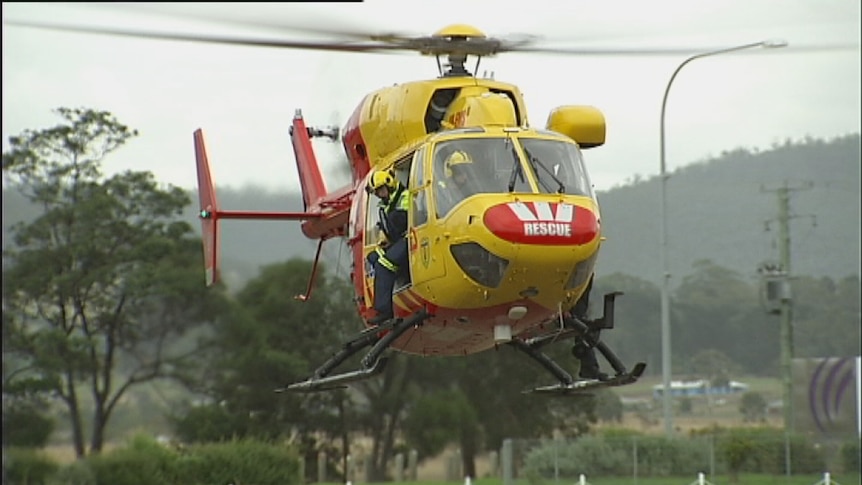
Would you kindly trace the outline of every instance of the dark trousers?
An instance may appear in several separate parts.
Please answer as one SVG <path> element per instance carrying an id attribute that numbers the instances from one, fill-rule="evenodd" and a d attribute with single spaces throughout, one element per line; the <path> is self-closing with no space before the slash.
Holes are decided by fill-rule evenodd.
<path id="1" fill-rule="evenodd" d="M 387 248 L 384 253 L 384 257 L 389 261 L 398 267 L 397 273 L 390 270 L 381 264 L 377 253 L 373 252 L 368 255 L 368 261 L 373 265 L 374 271 L 374 309 L 380 314 L 393 315 L 393 309 L 392 294 L 395 283 L 399 276 L 408 274 L 408 259 L 407 242 L 406 238 L 401 238 Z"/>

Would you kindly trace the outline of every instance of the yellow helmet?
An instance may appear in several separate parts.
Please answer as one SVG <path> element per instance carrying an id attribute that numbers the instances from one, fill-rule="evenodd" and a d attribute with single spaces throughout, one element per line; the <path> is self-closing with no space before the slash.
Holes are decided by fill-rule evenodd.
<path id="1" fill-rule="evenodd" d="M 453 175 L 452 167 L 455 166 L 465 164 L 471 164 L 473 161 L 469 155 L 463 151 L 458 150 L 453 153 L 445 160 L 444 165 L 444 173 L 447 178 L 451 178 Z"/>
<path id="2" fill-rule="evenodd" d="M 386 186 L 391 192 L 398 188 L 398 182 L 392 170 L 376 170 L 369 179 L 367 189 L 371 194 L 381 187 Z"/>

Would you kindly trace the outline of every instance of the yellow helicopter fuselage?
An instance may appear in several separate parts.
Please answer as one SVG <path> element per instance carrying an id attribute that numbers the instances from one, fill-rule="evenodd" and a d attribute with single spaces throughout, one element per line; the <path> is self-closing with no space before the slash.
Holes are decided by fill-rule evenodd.
<path id="1" fill-rule="evenodd" d="M 600 212 L 576 141 L 550 130 L 487 125 L 446 130 L 427 136 L 384 159 L 408 189 L 410 201 L 408 242 L 410 276 L 395 292 L 396 315 L 406 316 L 424 307 L 433 315 L 420 327 L 402 336 L 393 346 L 405 352 L 426 355 L 462 355 L 484 350 L 507 338 L 537 326 L 555 322 L 561 312 L 570 309 L 587 289 L 601 241 Z M 354 250 L 354 281 L 362 313 L 367 312 L 373 301 L 373 276 L 366 258 L 378 243 L 376 198 L 358 190 L 348 234 Z M 452 194 L 453 182 L 446 177 L 442 162 L 454 149 L 471 154 L 471 180 Z"/>
<path id="2" fill-rule="evenodd" d="M 392 163 L 391 156 L 405 151 L 431 134 L 455 128 L 487 126 L 510 127 L 529 127 L 526 105 L 522 94 L 516 85 L 493 80 L 468 76 L 454 76 L 392 85 L 366 95 L 356 108 L 342 130 L 342 143 L 350 163 L 354 181 L 363 180 L 371 168 Z M 582 149 L 604 144 L 605 122 L 601 112 L 589 106 L 560 106 L 548 116 L 547 128 L 562 133 L 577 141 Z"/>

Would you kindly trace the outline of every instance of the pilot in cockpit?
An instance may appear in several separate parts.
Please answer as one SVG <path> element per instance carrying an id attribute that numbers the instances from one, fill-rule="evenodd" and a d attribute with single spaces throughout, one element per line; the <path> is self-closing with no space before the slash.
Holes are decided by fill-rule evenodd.
<path id="1" fill-rule="evenodd" d="M 469 154 L 461 150 L 456 150 L 446 158 L 443 164 L 443 177 L 438 179 L 436 191 L 437 197 L 437 213 L 438 217 L 442 217 L 446 214 L 458 203 L 465 198 L 473 194 L 474 190 L 471 188 L 470 179 L 473 161 Z"/>

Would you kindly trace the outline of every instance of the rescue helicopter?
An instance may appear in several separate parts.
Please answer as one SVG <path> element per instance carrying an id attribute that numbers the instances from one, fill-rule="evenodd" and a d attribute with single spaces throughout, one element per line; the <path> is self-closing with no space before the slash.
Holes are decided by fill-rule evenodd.
<path id="1" fill-rule="evenodd" d="M 287 384 L 285 391 L 309 392 L 333 389 L 378 375 L 384 368 L 389 350 L 422 356 L 464 356 L 510 345 L 546 369 L 557 382 L 524 391 L 566 395 L 633 383 L 644 373 L 645 363 L 637 363 L 629 370 L 599 336 L 603 330 L 613 329 L 616 291 L 603 296 L 603 317 L 587 319 L 590 290 L 603 238 L 599 204 L 582 153 L 605 144 L 605 117 L 595 106 L 562 105 L 551 111 L 543 128 L 530 124 L 524 97 L 516 85 L 475 75 L 481 58 L 508 52 L 548 52 L 562 54 L 596 54 L 595 50 L 540 48 L 531 37 L 512 40 L 487 36 L 473 25 L 453 24 L 425 36 L 377 35 L 336 42 L 261 40 L 214 36 L 158 33 L 95 27 L 13 23 L 19 25 L 104 34 L 199 42 L 365 53 L 411 51 L 436 58 L 438 74 L 435 78 L 397 84 L 369 93 L 360 101 L 342 129 L 307 127 L 302 112 L 297 108 L 289 130 L 305 206 L 303 212 L 273 212 L 226 210 L 219 205 L 202 129 L 193 132 L 207 286 L 219 281 L 219 221 L 231 219 L 299 220 L 303 235 L 318 242 L 307 290 L 298 300 L 310 299 L 323 244 L 329 239 L 342 239 L 351 252 L 351 279 L 356 307 L 366 326 L 302 381 Z M 388 173 L 388 183 L 403 184 L 409 195 L 408 225 L 409 271 L 393 290 L 394 318 L 372 325 L 373 275 L 367 259 L 381 238 L 376 198 L 367 189 L 373 174 Z M 311 142 L 317 137 L 342 143 L 353 180 L 342 188 L 328 188 Z M 614 374 L 595 373 L 578 379 L 540 350 L 548 344 L 574 339 L 573 353 L 585 366 L 583 348 L 595 362 L 595 350 L 610 364 Z M 365 351 L 358 369 L 335 372 L 348 358 Z M 464 186 L 449 182 L 455 169 L 468 174 Z M 467 61 L 475 58 L 474 72 L 468 70 Z"/>

